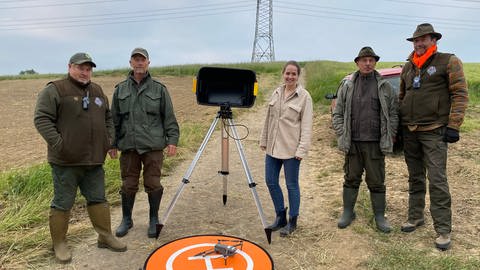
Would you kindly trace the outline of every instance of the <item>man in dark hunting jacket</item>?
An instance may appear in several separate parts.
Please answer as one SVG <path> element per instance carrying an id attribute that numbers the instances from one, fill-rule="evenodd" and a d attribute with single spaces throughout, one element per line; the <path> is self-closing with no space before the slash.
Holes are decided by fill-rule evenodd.
<path id="1" fill-rule="evenodd" d="M 408 167 L 409 177 L 409 198 L 408 221 L 400 227 L 403 232 L 412 232 L 419 226 L 424 225 L 424 215 L 427 172 L 429 183 L 430 207 L 434 228 L 438 235 L 435 241 L 436 247 L 441 250 L 449 250 L 451 243 L 451 198 L 446 171 L 448 143 L 456 143 L 459 139 L 459 130 L 463 120 L 468 101 L 468 94 L 467 85 L 460 59 L 453 54 L 447 53 L 441 53 L 437 51 L 437 41 L 443 36 L 434 30 L 431 24 L 425 23 L 417 26 L 413 36 L 406 39 L 413 43 L 414 50 L 410 55 L 407 62 L 402 70 L 399 95 L 401 120 L 403 127 L 405 160 Z"/>
<path id="2" fill-rule="evenodd" d="M 126 251 L 127 247 L 112 235 L 109 205 L 105 196 L 105 185 L 103 164 L 107 153 L 111 147 L 114 134 L 113 124 L 107 98 L 98 84 L 91 82 L 91 76 L 96 66 L 89 54 L 83 53 L 76 53 L 70 59 L 68 66 L 68 74 L 66 78 L 48 83 L 43 90 L 39 93 L 34 115 L 34 123 L 36 128 L 48 144 L 48 161 L 52 168 L 54 195 L 50 208 L 49 225 L 56 259 L 61 263 L 67 263 L 71 261 L 72 255 L 67 245 L 66 238 L 70 216 L 70 211 L 74 204 L 78 187 L 87 202 L 87 210 L 91 221 L 98 234 L 98 247 L 120 252 Z"/>

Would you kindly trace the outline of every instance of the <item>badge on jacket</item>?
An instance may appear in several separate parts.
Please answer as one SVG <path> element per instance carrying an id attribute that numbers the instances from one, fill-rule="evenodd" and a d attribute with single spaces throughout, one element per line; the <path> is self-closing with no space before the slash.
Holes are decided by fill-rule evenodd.
<path id="1" fill-rule="evenodd" d="M 96 97 L 94 102 L 95 102 L 96 105 L 100 107 L 102 106 L 103 102 L 99 97 Z"/>
<path id="2" fill-rule="evenodd" d="M 436 70 L 435 66 L 430 66 L 427 70 L 427 72 L 430 76 L 436 72 Z"/>

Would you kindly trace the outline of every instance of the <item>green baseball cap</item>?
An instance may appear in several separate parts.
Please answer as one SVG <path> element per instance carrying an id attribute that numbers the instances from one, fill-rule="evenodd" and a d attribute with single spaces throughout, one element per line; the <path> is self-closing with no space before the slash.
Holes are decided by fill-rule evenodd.
<path id="1" fill-rule="evenodd" d="M 85 63 L 90 63 L 92 67 L 96 67 L 96 65 L 93 61 L 91 56 L 88 53 L 80 52 L 75 54 L 70 58 L 69 63 L 71 64 L 75 64 L 79 65 Z"/>
<path id="2" fill-rule="evenodd" d="M 141 55 L 147 59 L 149 59 L 149 55 L 146 49 L 138 47 L 134 49 L 133 50 L 131 54 L 131 58 L 132 57 L 137 54 L 140 54 Z"/>

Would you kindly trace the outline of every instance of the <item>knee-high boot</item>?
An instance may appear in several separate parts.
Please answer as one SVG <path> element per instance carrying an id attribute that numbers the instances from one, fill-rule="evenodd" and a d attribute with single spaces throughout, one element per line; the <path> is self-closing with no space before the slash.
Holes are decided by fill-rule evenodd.
<path id="1" fill-rule="evenodd" d="M 343 190 L 343 212 L 338 222 L 338 227 L 342 229 L 348 227 L 351 223 L 356 217 L 356 215 L 354 209 L 356 202 L 358 194 L 358 188 L 350 188 L 344 187 Z"/>
<path id="2" fill-rule="evenodd" d="M 51 208 L 49 218 L 49 225 L 52 241 L 53 247 L 55 254 L 56 259 L 61 263 L 68 263 L 72 260 L 72 255 L 67 245 L 66 239 L 66 235 L 68 230 L 68 224 L 70 215 L 70 211 L 64 211 L 53 208 Z"/>
<path id="3" fill-rule="evenodd" d="M 116 230 L 116 233 L 115 233 L 117 237 L 122 237 L 124 236 L 128 233 L 129 229 L 133 227 L 132 212 L 135 200 L 135 193 L 131 194 L 127 194 L 123 192 L 121 192 L 122 204 L 122 219 L 121 223 Z"/>
<path id="4" fill-rule="evenodd" d="M 99 236 L 98 237 L 97 246 L 100 248 L 107 248 L 113 251 L 118 252 L 123 252 L 127 250 L 127 246 L 118 240 L 112 235 L 111 228 L 111 224 L 109 204 L 107 203 L 100 203 L 87 206 L 87 211 L 93 226 Z"/>
<path id="5" fill-rule="evenodd" d="M 148 194 L 148 199 L 150 208 L 149 213 L 149 225 L 147 234 L 149 238 L 155 238 L 156 236 L 156 225 L 159 223 L 158 214 L 159 207 L 163 193 L 163 187 L 161 188 L 156 190 L 149 193 Z"/>
<path id="6" fill-rule="evenodd" d="M 380 193 L 375 193 L 371 192 L 370 194 L 373 211 L 375 216 L 375 220 L 377 229 L 385 233 L 389 233 L 391 231 L 391 227 L 389 223 L 385 218 L 386 200 L 385 194 L 384 192 Z"/>

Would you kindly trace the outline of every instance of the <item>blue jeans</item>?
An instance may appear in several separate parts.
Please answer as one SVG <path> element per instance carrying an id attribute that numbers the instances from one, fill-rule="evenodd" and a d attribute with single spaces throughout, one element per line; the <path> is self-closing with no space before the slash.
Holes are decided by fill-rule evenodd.
<path id="1" fill-rule="evenodd" d="M 299 176 L 300 161 L 294 158 L 288 159 L 279 159 L 266 155 L 265 162 L 265 175 L 266 183 L 270 193 L 276 213 L 285 210 L 283 193 L 279 183 L 279 176 L 282 165 L 283 165 L 287 189 L 288 190 L 289 212 L 289 217 L 297 217 L 299 214 L 300 199 Z"/>

